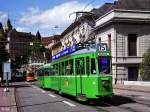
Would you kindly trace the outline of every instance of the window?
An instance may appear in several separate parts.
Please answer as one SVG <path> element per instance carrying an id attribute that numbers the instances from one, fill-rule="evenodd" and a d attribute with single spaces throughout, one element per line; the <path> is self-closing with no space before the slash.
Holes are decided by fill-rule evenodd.
<path id="1" fill-rule="evenodd" d="M 49 75 L 49 72 L 47 71 L 46 70 L 44 75 L 47 76 Z"/>
<path id="2" fill-rule="evenodd" d="M 91 74 L 96 74 L 96 70 L 95 59 L 93 57 L 91 60 Z"/>
<path id="3" fill-rule="evenodd" d="M 58 64 L 56 64 L 55 67 L 55 75 L 58 75 L 59 74 L 58 69 Z"/>
<path id="4" fill-rule="evenodd" d="M 58 64 L 54 64 L 56 65 L 53 65 L 53 70 L 52 68 L 53 75 L 58 75 Z"/>
<path id="5" fill-rule="evenodd" d="M 89 75 L 90 73 L 90 62 L 89 57 L 86 57 L 86 74 Z"/>
<path id="6" fill-rule="evenodd" d="M 50 72 L 50 68 L 45 68 L 43 72 L 44 72 L 44 76 L 48 76 Z"/>
<path id="7" fill-rule="evenodd" d="M 60 75 L 64 75 L 65 67 L 64 62 L 61 62 L 60 67 Z"/>
<path id="8" fill-rule="evenodd" d="M 109 34 L 108 37 L 108 46 L 111 51 L 111 34 Z"/>
<path id="9" fill-rule="evenodd" d="M 137 56 L 137 34 L 128 34 L 128 56 Z"/>
<path id="10" fill-rule="evenodd" d="M 84 58 L 79 58 L 77 59 L 76 60 L 76 74 L 78 75 L 85 74 L 85 70 L 84 66 L 85 66 Z"/>
<path id="11" fill-rule="evenodd" d="M 128 80 L 131 81 L 137 81 L 138 77 L 138 67 L 128 67 Z"/>
<path id="12" fill-rule="evenodd" d="M 99 73 L 102 74 L 109 74 L 110 72 L 110 58 L 106 57 L 99 57 L 98 59 L 98 63 Z"/>
<path id="13" fill-rule="evenodd" d="M 43 74 L 42 70 L 39 70 L 37 75 L 39 76 L 43 76 Z"/>
<path id="14" fill-rule="evenodd" d="M 66 68 L 66 75 L 73 75 L 73 60 L 70 60 L 65 62 Z"/>

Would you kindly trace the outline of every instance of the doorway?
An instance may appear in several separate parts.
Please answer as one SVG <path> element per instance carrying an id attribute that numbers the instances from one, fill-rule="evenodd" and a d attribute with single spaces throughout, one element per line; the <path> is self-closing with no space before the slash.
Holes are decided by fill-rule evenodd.
<path id="1" fill-rule="evenodd" d="M 128 67 L 128 80 L 131 81 L 137 81 L 138 77 L 138 67 Z"/>

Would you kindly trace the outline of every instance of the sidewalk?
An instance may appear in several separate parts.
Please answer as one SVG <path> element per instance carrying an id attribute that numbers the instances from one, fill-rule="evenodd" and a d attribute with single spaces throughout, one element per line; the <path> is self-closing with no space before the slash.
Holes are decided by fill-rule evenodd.
<path id="1" fill-rule="evenodd" d="M 150 87 L 142 86 L 129 85 L 117 84 L 112 86 L 114 87 L 112 88 L 117 89 L 125 90 L 134 91 L 145 92 L 149 92 L 150 94 Z"/>
<path id="2" fill-rule="evenodd" d="M 0 87 L 0 112 L 17 112 L 16 104 L 15 99 L 15 93 L 13 92 L 15 92 L 13 87 L 9 87 L 9 92 L 4 92 L 3 90 L 5 89 L 2 87 Z"/>

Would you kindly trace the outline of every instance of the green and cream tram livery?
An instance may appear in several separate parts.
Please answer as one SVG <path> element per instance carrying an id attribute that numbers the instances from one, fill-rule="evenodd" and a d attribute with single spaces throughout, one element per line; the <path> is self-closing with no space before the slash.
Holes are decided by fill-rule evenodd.
<path id="1" fill-rule="evenodd" d="M 49 65 L 48 69 L 47 70 L 43 69 L 47 67 L 46 65 L 40 68 L 39 67 L 39 72 L 41 72 L 39 76 L 39 81 L 42 87 L 45 88 L 50 88 L 54 90 L 59 91 L 59 93 L 63 93 L 68 94 L 74 96 L 79 99 L 81 98 L 84 99 L 98 99 L 106 97 L 111 97 L 113 94 L 112 84 L 111 65 L 111 54 L 109 50 L 107 49 L 107 45 L 105 44 L 98 44 L 93 47 L 93 46 L 85 48 L 78 50 L 74 50 L 77 49 L 75 46 L 73 50 L 69 48 L 63 52 L 63 51 L 59 54 L 55 55 L 55 57 L 53 57 L 53 61 Z M 48 75 L 44 72 L 48 70 Z M 66 56 L 61 56 L 64 55 Z"/>

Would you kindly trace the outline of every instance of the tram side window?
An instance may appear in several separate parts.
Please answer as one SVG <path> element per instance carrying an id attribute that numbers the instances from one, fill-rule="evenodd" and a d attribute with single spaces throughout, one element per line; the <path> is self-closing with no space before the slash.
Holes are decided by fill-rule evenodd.
<path id="1" fill-rule="evenodd" d="M 57 70 L 56 64 L 54 65 L 52 65 L 52 75 L 56 75 L 56 71 L 57 73 L 56 68 Z"/>
<path id="2" fill-rule="evenodd" d="M 96 65 L 95 60 L 93 57 L 91 60 L 91 74 L 96 74 L 96 66 L 95 63 Z"/>
<path id="3" fill-rule="evenodd" d="M 45 68 L 43 72 L 44 72 L 44 76 L 48 76 L 49 74 L 49 68 Z"/>
<path id="4" fill-rule="evenodd" d="M 76 59 L 76 71 L 77 75 L 81 74 L 85 74 L 85 70 L 84 66 L 85 66 L 84 58 L 80 58 Z"/>
<path id="5" fill-rule="evenodd" d="M 49 75 L 53 75 L 52 69 L 53 70 L 52 66 L 51 65 Z"/>
<path id="6" fill-rule="evenodd" d="M 74 63 L 73 65 L 73 60 L 74 59 L 70 60 L 70 75 L 73 75 L 73 67 Z"/>
<path id="7" fill-rule="evenodd" d="M 89 75 L 90 73 L 90 62 L 89 57 L 86 57 L 86 74 Z"/>
<path id="8" fill-rule="evenodd" d="M 58 64 L 56 64 L 55 67 L 55 75 L 58 75 Z"/>
<path id="9" fill-rule="evenodd" d="M 64 75 L 65 67 L 64 63 L 65 64 L 64 62 L 61 62 L 61 63 L 60 67 L 61 65 L 60 70 L 60 74 L 63 75 Z"/>
<path id="10" fill-rule="evenodd" d="M 66 68 L 66 75 L 72 75 L 73 73 L 73 60 L 70 60 L 65 62 Z"/>
<path id="11" fill-rule="evenodd" d="M 40 69 L 38 72 L 38 76 L 42 76 L 42 71 Z"/>
<path id="12" fill-rule="evenodd" d="M 49 72 L 47 71 L 45 71 L 45 76 L 48 76 L 49 74 Z"/>

